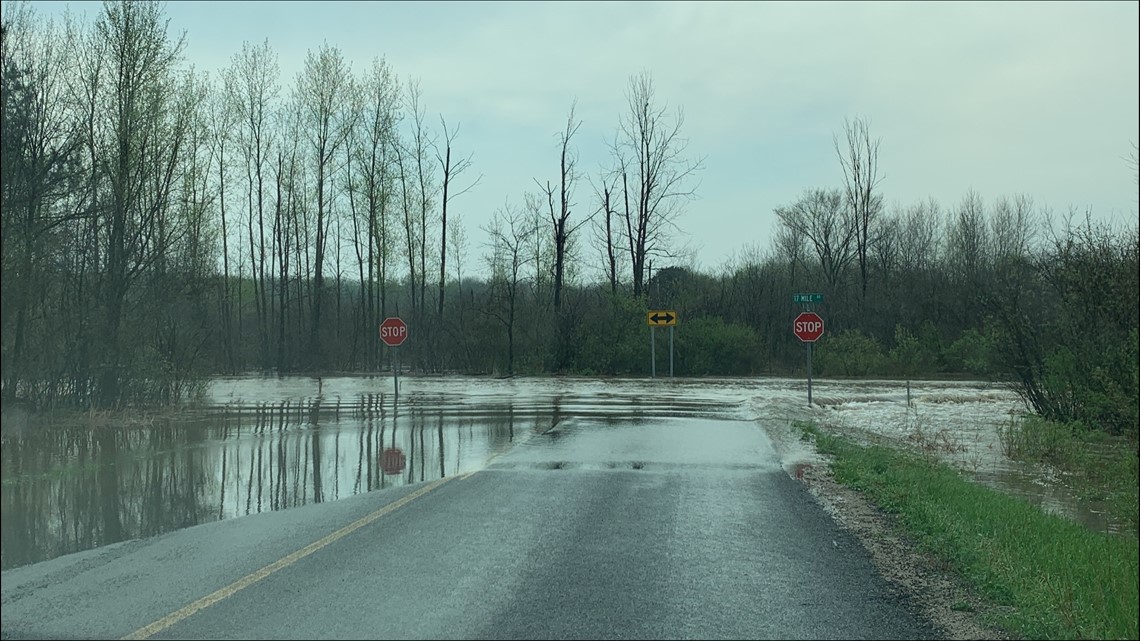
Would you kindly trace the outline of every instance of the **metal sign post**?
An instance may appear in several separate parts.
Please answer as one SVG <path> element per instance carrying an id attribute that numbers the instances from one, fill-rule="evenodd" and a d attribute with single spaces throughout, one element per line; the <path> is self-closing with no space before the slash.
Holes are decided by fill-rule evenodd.
<path id="1" fill-rule="evenodd" d="M 655 334 L 656 326 L 650 328 L 651 330 L 651 377 L 655 379 Z"/>
<path id="2" fill-rule="evenodd" d="M 395 363 L 394 368 L 394 383 L 395 393 L 398 397 L 399 389 L 399 368 L 398 347 L 404 343 L 408 336 L 409 332 L 406 323 L 398 317 L 389 317 L 382 322 L 379 329 L 381 340 L 388 346 L 393 348 L 393 355 Z"/>
<path id="3" fill-rule="evenodd" d="M 813 343 L 809 342 L 807 344 L 807 370 L 808 392 L 808 400 L 809 406 L 812 405 L 812 347 Z"/>
<path id="4" fill-rule="evenodd" d="M 659 326 L 668 326 L 670 330 L 670 378 L 673 378 L 673 327 L 676 325 L 678 316 L 676 312 L 672 310 L 653 310 L 646 312 L 647 323 L 651 330 L 651 374 L 655 379 L 655 329 Z"/>
<path id="5" fill-rule="evenodd" d="M 824 323 L 822 318 L 813 311 L 804 311 L 797 316 L 793 323 L 793 334 L 806 345 L 808 395 L 808 404 L 812 406 L 812 388 L 813 384 L 812 369 L 812 345 L 824 334 Z M 823 298 L 822 294 L 794 294 L 792 302 L 806 305 L 822 302 Z"/>
<path id="6" fill-rule="evenodd" d="M 669 373 L 671 380 L 674 376 L 674 326 L 669 326 L 670 350 L 670 364 Z"/>

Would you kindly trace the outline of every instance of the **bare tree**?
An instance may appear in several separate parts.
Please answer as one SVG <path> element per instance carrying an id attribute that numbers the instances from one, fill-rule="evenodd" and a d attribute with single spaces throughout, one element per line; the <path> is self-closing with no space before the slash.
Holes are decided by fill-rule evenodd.
<path id="1" fill-rule="evenodd" d="M 795 234 L 810 241 L 818 259 L 820 267 L 830 288 L 834 291 L 840 284 L 847 268 L 855 256 L 854 240 L 857 232 L 844 202 L 843 194 L 838 190 L 808 189 L 797 202 L 789 206 L 776 208 L 775 212 L 783 226 Z"/>
<path id="2" fill-rule="evenodd" d="M 773 247 L 774 255 L 788 264 L 789 285 L 794 288 L 799 284 L 796 278 L 798 267 L 804 263 L 804 257 L 806 250 L 806 236 L 796 228 L 785 225 L 781 225 L 776 231 L 773 241 Z M 759 260 L 754 251 L 753 263 L 760 264 Z"/>
<path id="3" fill-rule="evenodd" d="M 990 218 L 990 238 L 991 245 L 990 254 L 996 262 L 1027 259 L 1036 240 L 1038 231 L 1038 224 L 1033 214 L 1033 201 L 1028 195 L 1020 194 L 1011 199 L 1007 197 L 1000 197 L 995 201 Z"/>
<path id="4" fill-rule="evenodd" d="M 549 309 L 552 303 L 551 293 L 554 276 L 554 254 L 552 250 L 553 238 L 546 234 L 536 233 L 527 236 L 526 249 L 529 261 L 534 265 L 532 288 L 535 304 L 544 309 Z M 542 196 L 527 191 L 524 197 L 524 212 L 528 217 L 529 225 L 537 230 L 545 226 L 544 220 L 555 211 L 556 187 L 549 182 L 542 186 Z"/>
<path id="5" fill-rule="evenodd" d="M 218 207 L 220 222 L 220 234 L 223 271 L 221 285 L 219 313 L 221 320 L 223 352 L 225 356 L 228 371 L 236 374 L 237 366 L 232 325 L 233 317 L 229 236 L 226 187 L 228 183 L 226 171 L 228 167 L 227 152 L 233 139 L 232 129 L 236 123 L 237 115 L 224 92 L 214 90 L 207 100 L 208 125 L 211 133 L 211 153 L 214 165 L 217 171 Z"/>
<path id="6" fill-rule="evenodd" d="M 271 258 L 270 240 L 266 236 L 265 200 L 265 175 L 272 145 L 271 115 L 274 102 L 279 94 L 277 57 L 266 40 L 257 46 L 244 42 L 241 51 L 233 56 L 230 67 L 223 71 L 225 91 L 236 119 L 235 137 L 244 161 L 246 187 L 248 247 L 262 365 L 269 365 L 270 311 L 267 276 L 272 270 L 267 264 Z"/>
<path id="7" fill-rule="evenodd" d="M 109 198 L 103 209 L 105 235 L 99 252 L 106 257 L 102 295 L 105 305 L 103 367 L 99 384 L 101 402 L 110 405 L 122 401 L 123 363 L 122 322 L 128 295 L 137 279 L 164 257 L 173 236 L 183 230 L 167 223 L 167 214 L 189 124 L 188 113 L 171 107 L 175 98 L 175 65 L 180 60 L 184 39 L 173 41 L 167 36 L 167 25 L 157 4 L 107 3 L 96 23 L 96 37 L 107 45 L 91 51 L 91 55 L 107 55 L 107 66 L 114 70 L 105 80 L 110 100 L 100 105 L 94 120 L 96 149 L 109 186 Z"/>
<path id="8" fill-rule="evenodd" d="M 874 229 L 882 204 L 882 197 L 876 190 L 881 180 L 878 175 L 878 152 L 880 139 L 871 137 L 868 120 L 857 117 L 853 122 L 846 119 L 844 127 L 846 147 L 841 147 L 839 138 L 834 136 L 834 146 L 844 174 L 846 194 L 854 218 L 855 230 L 855 249 L 860 271 L 862 299 L 866 297 L 868 274 L 868 253 L 873 241 Z"/>
<path id="9" fill-rule="evenodd" d="M 506 331 L 508 344 L 507 373 L 512 376 L 514 371 L 515 333 L 520 290 L 524 277 L 523 271 L 528 260 L 526 248 L 530 240 L 538 232 L 533 216 L 506 203 L 502 209 L 496 211 L 489 226 L 483 228 L 490 238 L 489 246 L 490 252 L 485 258 L 491 271 L 491 295 L 486 313 L 499 321 Z"/>
<path id="10" fill-rule="evenodd" d="M 450 200 L 465 193 L 475 186 L 482 179 L 481 175 L 470 184 L 455 192 L 451 191 L 452 182 L 471 166 L 471 154 L 452 163 L 452 144 L 459 132 L 459 125 L 451 132 L 441 114 L 440 121 L 443 132 L 444 151 L 441 155 L 439 148 L 435 146 L 436 157 L 441 166 L 442 174 L 441 223 L 440 246 L 440 273 L 437 318 L 441 324 L 443 320 L 446 277 L 446 253 L 448 242 L 448 207 Z"/>
<path id="11" fill-rule="evenodd" d="M 0 168 L 2 200 L 0 219 L 3 265 L 0 275 L 4 297 L 2 312 L 4 367 L 4 400 L 12 400 L 21 381 L 29 378 L 30 343 L 48 338 L 45 331 L 42 337 L 30 337 L 30 315 L 43 315 L 53 270 L 49 257 L 65 248 L 59 246 L 60 227 L 84 215 L 81 211 L 68 211 L 64 206 L 74 185 L 82 140 L 73 118 L 66 111 L 65 73 L 68 60 L 62 32 L 52 24 L 35 24 L 30 5 L 8 3 L 0 27 L 0 51 L 2 114 Z"/>
<path id="12" fill-rule="evenodd" d="M 403 91 L 403 106 L 409 116 L 407 138 L 393 147 L 396 157 L 402 204 L 404 238 L 408 263 L 409 291 L 413 324 L 430 332 L 423 322 L 425 318 L 428 240 L 428 219 L 436 189 L 433 163 L 428 156 L 429 150 L 435 144 L 430 131 L 425 124 L 425 109 L 422 102 L 422 90 L 418 81 L 409 80 Z M 417 340 L 417 345 L 430 345 L 430 334 L 425 341 Z M 424 354 L 418 353 L 421 360 Z"/>
<path id="13" fill-rule="evenodd" d="M 571 212 L 571 200 L 575 183 L 578 177 L 576 169 L 577 159 L 577 152 L 570 149 L 571 140 L 582 124 L 575 116 L 576 100 L 571 105 L 565 128 L 559 135 L 560 160 L 559 207 L 556 213 L 552 207 L 550 213 L 553 231 L 555 258 L 553 288 L 553 303 L 556 310 L 562 310 L 563 286 L 567 245 L 570 237 L 587 219 L 575 226 L 569 228 L 568 223 Z"/>
<path id="14" fill-rule="evenodd" d="M 362 207 L 366 215 L 364 248 L 357 242 L 357 256 L 362 286 L 360 296 L 365 300 L 361 306 L 362 326 L 368 338 L 368 363 L 375 365 L 379 362 L 379 338 L 374 329 L 387 313 L 387 282 L 389 275 L 389 262 L 394 253 L 391 219 L 396 171 L 393 149 L 397 144 L 396 131 L 400 98 L 398 82 L 385 61 L 376 58 L 361 82 L 361 117 L 350 143 L 350 154 L 353 164 L 349 173 L 350 193 L 354 229 L 361 226 L 357 220 L 357 208 Z M 356 194 L 360 194 L 362 203 L 357 204 Z"/>
<path id="15" fill-rule="evenodd" d="M 620 194 L 617 187 L 623 175 L 615 171 L 603 171 L 598 177 L 597 183 L 593 185 L 594 194 L 599 204 L 595 214 L 602 214 L 596 220 L 594 227 L 594 240 L 602 252 L 604 261 L 603 272 L 612 294 L 616 294 L 618 285 L 619 262 L 621 253 L 617 247 L 620 237 L 619 213 L 617 198 Z"/>
<path id="16" fill-rule="evenodd" d="M 689 142 L 680 135 L 684 120 L 683 110 L 678 108 L 672 118 L 668 118 L 666 106 L 657 106 L 654 84 L 648 71 L 630 78 L 626 95 L 628 111 L 620 120 L 619 134 L 613 144 L 613 152 L 622 173 L 623 195 L 627 204 L 624 215 L 625 233 L 632 270 L 634 296 L 643 294 L 647 259 L 655 255 L 670 256 L 669 233 L 676 230 L 675 220 L 682 210 L 683 203 L 695 196 L 695 187 L 688 186 L 690 181 L 702 166 L 703 160 L 691 160 L 685 157 Z"/>
<path id="17" fill-rule="evenodd" d="M 927 201 L 915 203 L 907 208 L 900 222 L 898 250 L 899 269 L 906 273 L 914 274 L 927 271 L 937 262 L 939 247 L 936 241 L 940 234 L 943 215 L 937 202 L 932 198 Z"/>
<path id="18" fill-rule="evenodd" d="M 306 59 L 305 70 L 298 75 L 297 92 L 302 107 L 304 130 L 308 135 L 316 176 L 316 207 L 312 305 L 309 342 L 309 365 L 318 370 L 322 365 L 322 353 L 320 342 L 322 300 L 324 296 L 325 254 L 332 221 L 331 202 L 332 190 L 328 188 L 336 168 L 334 162 L 355 121 L 348 99 L 353 80 L 350 69 L 339 50 L 326 44 L 316 54 L 310 51 Z"/>

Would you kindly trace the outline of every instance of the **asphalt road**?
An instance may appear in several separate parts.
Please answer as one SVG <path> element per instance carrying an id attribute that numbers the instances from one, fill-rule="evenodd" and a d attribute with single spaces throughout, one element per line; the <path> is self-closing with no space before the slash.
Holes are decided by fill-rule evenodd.
<path id="1" fill-rule="evenodd" d="M 687 418 L 639 423 L 572 420 L 503 452 L 474 474 L 360 495 L 343 500 L 200 525 L 150 539 L 122 543 L 3 572 L 0 630 L 5 638 L 533 638 L 775 638 L 914 639 L 939 637 L 875 572 L 865 551 L 784 471 L 763 429 L 750 422 Z"/>

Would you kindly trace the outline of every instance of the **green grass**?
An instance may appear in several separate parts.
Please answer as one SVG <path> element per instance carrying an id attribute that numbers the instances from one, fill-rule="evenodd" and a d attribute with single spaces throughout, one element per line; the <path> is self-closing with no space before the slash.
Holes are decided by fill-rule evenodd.
<path id="1" fill-rule="evenodd" d="M 866 447 L 808 425 L 800 425 L 806 437 L 814 440 L 818 449 L 833 458 L 832 467 L 836 480 L 860 491 L 885 510 L 896 515 L 904 528 L 925 548 L 944 560 L 976 589 L 979 595 L 1006 612 L 993 622 L 1025 639 L 1139 639 L 1140 598 L 1137 539 L 1093 532 L 1076 523 L 1045 513 L 1027 502 L 974 483 L 949 466 L 881 446 Z"/>

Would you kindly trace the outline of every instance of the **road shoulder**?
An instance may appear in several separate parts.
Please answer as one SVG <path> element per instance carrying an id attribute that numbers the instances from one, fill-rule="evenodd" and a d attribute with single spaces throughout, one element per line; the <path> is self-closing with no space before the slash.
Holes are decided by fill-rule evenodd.
<path id="1" fill-rule="evenodd" d="M 922 616 L 933 626 L 944 631 L 947 639 L 1010 639 L 1009 633 L 988 626 L 982 619 L 993 609 L 969 590 L 963 580 L 943 563 L 918 547 L 891 515 L 885 513 L 859 492 L 838 483 L 833 476 L 826 458 L 817 452 L 811 444 L 800 440 L 797 431 L 786 425 L 763 425 L 781 458 L 784 469 L 789 475 L 805 484 L 807 490 L 836 521 L 855 536 L 869 553 L 876 569 L 895 589 L 909 597 L 920 609 Z"/>

